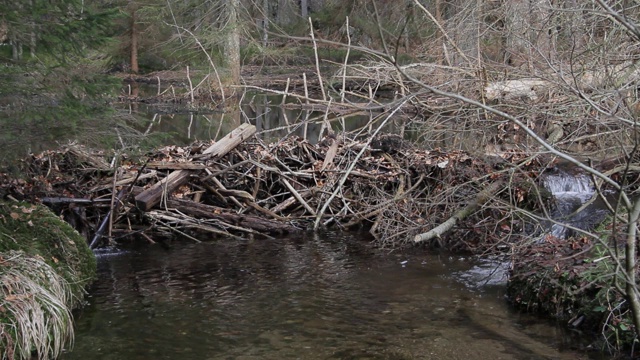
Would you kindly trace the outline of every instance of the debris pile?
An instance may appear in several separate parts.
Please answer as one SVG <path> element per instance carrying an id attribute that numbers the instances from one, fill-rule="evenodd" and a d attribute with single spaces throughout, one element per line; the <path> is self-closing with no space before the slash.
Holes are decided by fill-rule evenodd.
<path id="1" fill-rule="evenodd" d="M 40 153 L 25 161 L 26 180 L 11 179 L 6 173 L 1 181 L 0 193 L 7 197 L 44 203 L 60 214 L 88 239 L 92 247 L 136 237 L 154 241 L 167 236 L 180 236 L 200 241 L 204 234 L 237 237 L 268 237 L 278 234 L 322 227 L 367 228 L 383 246 L 399 246 L 412 242 L 416 236 L 439 225 L 470 204 L 476 205 L 470 213 L 453 221 L 455 228 L 430 241 L 446 247 L 459 246 L 468 248 L 475 239 L 504 240 L 505 236 L 523 229 L 524 225 L 512 222 L 506 202 L 526 202 L 533 182 L 532 177 L 509 178 L 509 186 L 489 186 L 507 178 L 507 172 L 498 171 L 514 164 L 523 172 L 526 167 L 539 168 L 540 163 L 515 153 L 473 158 L 465 152 L 417 149 L 392 134 L 369 139 L 354 139 L 331 134 L 315 145 L 296 138 L 286 138 L 276 143 L 266 144 L 254 136 L 255 127 L 244 123 L 216 143 L 197 143 L 187 147 L 167 146 L 137 158 L 91 151 L 79 145 L 68 145 L 59 150 Z M 479 200 L 477 195 L 488 188 L 493 190 Z"/>

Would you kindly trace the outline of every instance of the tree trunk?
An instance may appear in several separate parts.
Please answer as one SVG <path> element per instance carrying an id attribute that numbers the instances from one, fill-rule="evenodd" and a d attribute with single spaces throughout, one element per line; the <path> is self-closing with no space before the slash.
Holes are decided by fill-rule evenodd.
<path id="1" fill-rule="evenodd" d="M 640 218 L 640 200 L 636 200 L 636 201 L 628 216 L 629 221 L 628 225 L 626 246 L 625 247 L 625 275 L 626 283 L 625 285 L 626 295 L 631 307 L 633 323 L 636 329 L 636 335 L 640 330 L 640 296 L 638 293 L 638 286 L 636 278 L 637 264 L 638 221 Z"/>
<path id="2" fill-rule="evenodd" d="M 15 62 L 22 59 L 22 46 L 20 42 L 16 40 L 11 40 L 10 43 L 11 43 L 12 51 L 12 58 Z"/>
<path id="3" fill-rule="evenodd" d="M 586 21 L 583 15 L 583 10 L 581 6 L 582 4 L 577 0 L 568 0 L 565 4 L 565 13 L 567 14 L 569 26 L 565 26 L 566 29 L 563 36 L 573 42 L 574 51 L 578 53 L 582 52 L 586 47 L 588 36 L 593 29 L 587 29 Z"/>
<path id="4" fill-rule="evenodd" d="M 298 13 L 296 4 L 295 7 L 291 0 L 278 0 L 277 15 L 276 19 L 279 25 L 288 25 L 295 21 Z"/>
<path id="5" fill-rule="evenodd" d="M 138 57 L 138 33 L 136 27 L 136 6 L 131 2 L 129 3 L 130 7 L 130 69 L 131 73 L 136 74 L 139 72 Z"/>
<path id="6" fill-rule="evenodd" d="M 527 38 L 528 31 L 530 30 L 529 24 L 529 11 L 528 0 L 511 0 L 505 4 L 505 9 L 504 13 L 505 17 L 506 43 L 509 64 L 517 67 L 526 63 L 528 51 L 530 44 Z"/>
<path id="7" fill-rule="evenodd" d="M 309 16 L 308 9 L 308 1 L 306 0 L 300 0 L 300 13 L 302 18 L 305 19 Z"/>
<path id="8" fill-rule="evenodd" d="M 444 14 L 446 18 L 445 24 L 445 28 L 458 50 L 451 49 L 450 53 L 451 57 L 451 66 L 475 66 L 475 64 L 469 64 L 471 58 L 475 58 L 478 53 L 478 22 L 481 21 L 480 14 L 482 9 L 477 6 L 469 6 L 468 0 L 457 0 L 449 3 L 447 10 Z"/>
<path id="9" fill-rule="evenodd" d="M 228 85 L 236 85 L 240 83 L 240 26 L 237 11 L 240 5 L 240 0 L 229 0 L 227 4 L 228 20 L 228 26 L 229 26 L 227 38 L 225 46 L 225 53 L 227 60 L 227 64 L 230 76 L 228 80 Z"/>
<path id="10" fill-rule="evenodd" d="M 551 23 L 552 11 L 548 0 L 513 0 L 505 3 L 506 44 L 510 59 L 511 65 L 518 67 L 526 64 L 531 71 L 537 67 L 536 64 L 547 64 L 549 60 L 553 63 L 556 56 L 554 48 L 556 30 L 552 28 Z"/>
<path id="11" fill-rule="evenodd" d="M 270 0 L 263 0 L 262 10 L 263 14 L 262 26 L 263 36 L 263 47 L 267 47 L 268 43 L 269 19 L 270 12 L 269 1 Z"/>
<path id="12" fill-rule="evenodd" d="M 34 19 L 32 17 L 30 24 L 31 32 L 30 30 L 29 45 L 30 55 L 32 59 L 35 58 L 36 44 L 36 38 L 37 40 L 36 33 L 36 23 Z M 31 0 L 30 3 L 31 7 L 33 7 L 33 0 Z"/>
<path id="13" fill-rule="evenodd" d="M 436 63 L 441 65 L 447 63 L 447 61 L 445 58 L 444 48 L 446 45 L 446 40 L 443 35 L 439 35 L 440 41 L 437 42 L 436 50 L 435 51 Z M 441 26 L 443 26 L 443 7 L 442 0 L 435 0 L 435 18 L 437 23 Z"/>

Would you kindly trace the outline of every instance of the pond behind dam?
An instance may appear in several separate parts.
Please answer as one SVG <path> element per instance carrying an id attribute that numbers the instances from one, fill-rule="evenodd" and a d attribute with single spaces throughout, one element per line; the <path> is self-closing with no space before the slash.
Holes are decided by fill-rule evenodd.
<path id="1" fill-rule="evenodd" d="M 414 359 L 594 359 L 583 352 L 579 337 L 541 319 L 511 311 L 504 299 L 504 270 L 496 260 L 479 262 L 461 256 L 430 255 L 420 248 L 406 251 L 375 250 L 362 235 L 336 232 L 313 233 L 305 233 L 273 240 L 221 240 L 199 243 L 179 243 L 169 246 L 155 245 L 117 253 L 102 253 L 99 258 L 99 278 L 90 292 L 87 305 L 76 317 L 75 347 L 61 359 Z"/>

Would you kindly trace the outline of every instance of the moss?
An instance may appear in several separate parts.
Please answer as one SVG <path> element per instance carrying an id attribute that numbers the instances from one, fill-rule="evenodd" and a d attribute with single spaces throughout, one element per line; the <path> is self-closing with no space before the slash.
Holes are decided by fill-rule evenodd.
<path id="1" fill-rule="evenodd" d="M 560 240 L 549 238 L 546 242 L 534 245 L 521 251 L 514 259 L 510 279 L 507 286 L 507 297 L 516 307 L 549 316 L 567 324 L 571 327 L 594 334 L 596 345 L 609 350 L 620 350 L 630 347 L 634 344 L 635 334 L 630 310 L 624 295 L 613 283 L 624 284 L 621 272 L 615 270 L 617 265 L 604 241 L 592 243 L 586 238 Z"/>
<path id="2" fill-rule="evenodd" d="M 0 253 L 12 250 L 20 250 L 31 256 L 39 256 L 54 269 L 70 284 L 74 300 L 72 306 L 77 305 L 84 295 L 84 288 L 95 278 L 96 270 L 96 259 L 83 238 L 69 225 L 43 206 L 23 203 L 0 202 Z"/>
<path id="3" fill-rule="evenodd" d="M 44 206 L 0 201 L 0 310 L 0 349 L 3 349 L 1 359 L 28 359 L 34 356 L 41 358 L 54 358 L 58 356 L 66 344 L 72 337 L 72 325 L 71 308 L 80 304 L 85 293 L 84 289 L 96 276 L 96 260 L 84 239 L 68 224 L 56 216 Z"/>

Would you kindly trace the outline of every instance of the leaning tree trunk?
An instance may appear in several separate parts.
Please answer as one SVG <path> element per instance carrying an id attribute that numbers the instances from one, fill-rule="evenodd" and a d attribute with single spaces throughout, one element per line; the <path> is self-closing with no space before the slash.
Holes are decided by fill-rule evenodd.
<path id="1" fill-rule="evenodd" d="M 418 243 L 431 240 L 432 239 L 437 238 L 440 243 L 440 237 L 450 230 L 459 222 L 472 214 L 481 206 L 493 196 L 501 189 L 504 187 L 504 181 L 499 180 L 491 184 L 490 184 L 477 194 L 475 199 L 473 200 L 466 206 L 454 214 L 448 219 L 439 225 L 428 231 L 417 235 L 413 239 L 414 243 Z"/>

